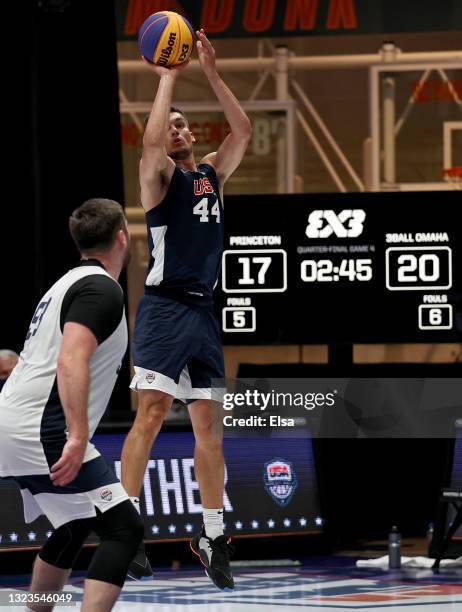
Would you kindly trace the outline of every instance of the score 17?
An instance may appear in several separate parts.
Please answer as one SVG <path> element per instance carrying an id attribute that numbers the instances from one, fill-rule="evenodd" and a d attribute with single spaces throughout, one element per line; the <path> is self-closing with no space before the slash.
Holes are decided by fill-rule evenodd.
<path id="1" fill-rule="evenodd" d="M 287 291 L 287 252 L 282 249 L 245 249 L 243 250 L 226 250 L 223 255 L 222 276 L 222 288 L 225 293 L 274 293 Z"/>

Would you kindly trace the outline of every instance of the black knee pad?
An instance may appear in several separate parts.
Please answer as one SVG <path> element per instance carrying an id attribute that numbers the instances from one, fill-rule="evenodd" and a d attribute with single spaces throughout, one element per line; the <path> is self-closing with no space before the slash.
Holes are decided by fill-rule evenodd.
<path id="1" fill-rule="evenodd" d="M 91 530 L 91 525 L 89 519 L 80 519 L 64 524 L 55 530 L 46 542 L 39 553 L 39 557 L 44 561 L 52 565 L 61 569 L 71 569 L 74 563 L 76 558 Z"/>
<path id="2" fill-rule="evenodd" d="M 102 542 L 104 541 L 111 540 L 123 542 L 127 546 L 131 545 L 135 553 L 144 535 L 144 524 L 138 512 L 130 500 L 127 500 L 102 513 L 97 509 L 97 517 L 93 521 L 93 529 L 97 534 Z"/>
<path id="3" fill-rule="evenodd" d="M 143 538 L 144 532 L 144 524 L 140 516 L 130 500 L 127 500 L 103 513 L 97 511 L 97 518 L 93 520 L 93 529 L 100 538 L 101 542 L 94 555 L 87 574 L 87 578 L 110 583 L 122 587 L 125 580 L 128 568 Z"/>

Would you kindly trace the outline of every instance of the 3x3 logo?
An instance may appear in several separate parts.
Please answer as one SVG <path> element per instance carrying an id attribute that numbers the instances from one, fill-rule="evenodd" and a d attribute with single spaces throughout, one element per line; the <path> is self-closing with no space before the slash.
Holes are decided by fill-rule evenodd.
<path id="1" fill-rule="evenodd" d="M 360 209 L 346 209 L 337 214 L 334 210 L 315 210 L 311 212 L 308 218 L 308 224 L 305 233 L 308 238 L 329 238 L 333 233 L 339 238 L 354 238 L 361 235 L 364 227 L 364 223 L 366 216 L 365 210 Z"/>

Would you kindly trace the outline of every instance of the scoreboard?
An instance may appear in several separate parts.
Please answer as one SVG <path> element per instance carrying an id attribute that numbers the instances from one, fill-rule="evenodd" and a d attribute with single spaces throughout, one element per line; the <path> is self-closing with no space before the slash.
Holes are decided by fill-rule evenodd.
<path id="1" fill-rule="evenodd" d="M 216 295 L 224 344 L 396 343 L 411 342 L 462 342 L 462 226 L 459 222 L 460 192 L 447 192 L 336 194 L 310 194 L 227 197 L 225 204 L 225 224 L 226 232 L 221 279 Z"/>

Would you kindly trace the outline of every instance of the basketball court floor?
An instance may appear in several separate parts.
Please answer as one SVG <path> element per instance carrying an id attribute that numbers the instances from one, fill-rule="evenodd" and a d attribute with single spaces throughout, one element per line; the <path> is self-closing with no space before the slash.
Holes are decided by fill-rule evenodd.
<path id="1" fill-rule="evenodd" d="M 454 612 L 462 610 L 462 570 L 442 570 L 438 575 L 430 570 L 410 570 L 395 572 L 355 568 L 355 559 L 348 557 L 314 557 L 305 564 L 295 568 L 235 569 L 235 592 L 219 592 L 202 572 L 195 569 L 176 571 L 156 571 L 154 580 L 138 582 L 132 581 L 126 582 L 118 602 L 114 608 L 116 612 L 146 611 L 154 609 L 158 612 L 266 612 L 272 611 L 285 612 L 301 609 L 328 612 L 338 612 L 342 610 L 370 610 L 422 612 Z M 2 577 L 2 589 L 27 590 L 28 576 Z M 78 607 L 82 597 L 83 576 L 73 575 L 64 590 L 73 594 Z M 73 607 L 55 606 L 56 611 L 72 610 Z"/>

